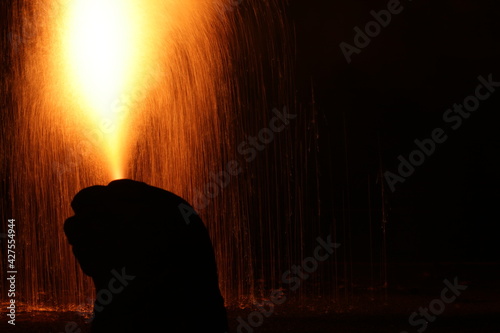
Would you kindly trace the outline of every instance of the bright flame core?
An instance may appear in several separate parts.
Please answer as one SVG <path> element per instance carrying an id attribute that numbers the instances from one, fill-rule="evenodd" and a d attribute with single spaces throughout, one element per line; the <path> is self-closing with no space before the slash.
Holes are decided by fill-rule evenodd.
<path id="1" fill-rule="evenodd" d="M 95 137 L 102 140 L 99 144 L 107 158 L 114 179 L 124 177 L 124 136 L 123 121 L 127 112 L 123 112 L 124 109 L 139 107 L 129 105 L 125 108 L 120 103 L 124 96 L 138 90 L 144 73 L 144 68 L 148 67 L 147 61 L 151 59 L 151 48 L 148 44 L 146 35 L 153 33 L 144 20 L 148 13 L 148 6 L 134 0 L 74 0 L 67 3 L 64 28 L 63 50 L 67 79 L 72 95 L 76 97 L 79 108 L 85 110 L 94 128 Z"/>
<path id="2" fill-rule="evenodd" d="M 82 0 L 75 4 L 72 15 L 70 33 L 71 39 L 69 45 L 70 58 L 73 65 L 74 73 L 89 101 L 96 106 L 104 105 L 123 88 L 128 68 L 133 64 L 133 30 L 130 23 L 132 21 L 126 11 L 126 7 L 117 3 L 122 0 L 111 1 L 95 0 Z M 110 114 L 105 113 L 108 117 Z M 102 110 L 106 112 L 110 110 Z"/>

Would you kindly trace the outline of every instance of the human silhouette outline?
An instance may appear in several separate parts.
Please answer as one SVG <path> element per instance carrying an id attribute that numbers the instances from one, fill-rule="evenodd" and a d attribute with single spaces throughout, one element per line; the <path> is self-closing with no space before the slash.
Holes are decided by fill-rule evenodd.
<path id="1" fill-rule="evenodd" d="M 80 191 L 74 198 L 71 205 L 76 214 L 65 221 L 64 230 L 74 254 L 84 273 L 92 278 L 96 289 L 96 301 L 94 305 L 94 316 L 91 333 L 112 332 L 204 332 L 223 333 L 228 331 L 226 311 L 219 287 L 214 251 L 206 228 L 200 218 L 186 201 L 171 192 L 136 181 L 125 179 L 111 182 L 106 186 L 91 186 Z"/>

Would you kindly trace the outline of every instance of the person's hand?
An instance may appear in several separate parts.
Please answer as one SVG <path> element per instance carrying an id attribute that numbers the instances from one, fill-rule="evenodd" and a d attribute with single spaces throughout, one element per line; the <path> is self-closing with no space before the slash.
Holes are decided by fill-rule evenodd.
<path id="1" fill-rule="evenodd" d="M 196 255 L 196 249 L 211 250 L 211 244 L 202 221 L 186 201 L 172 193 L 140 182 L 129 180 L 116 180 L 105 186 L 94 186 L 83 189 L 74 198 L 71 205 L 76 214 L 65 221 L 64 230 L 83 271 L 93 277 L 109 273 L 110 269 L 118 269 L 126 264 L 132 269 L 139 265 L 142 271 L 153 269 L 168 258 L 173 265 L 177 261 L 182 267 L 182 261 L 179 255 L 173 256 L 172 254 L 186 248 L 184 256 Z"/>
<path id="2" fill-rule="evenodd" d="M 186 201 L 170 192 L 133 180 L 117 180 L 105 186 L 94 186 L 83 189 L 74 198 L 71 205 L 76 214 L 65 221 L 64 230 L 84 273 L 93 278 L 97 295 L 93 332 L 127 331 L 136 332 L 145 328 L 143 317 L 161 317 L 173 331 L 196 332 L 203 330 L 222 332 L 227 331 L 227 322 L 223 299 L 220 293 L 214 252 L 207 230 L 200 218 Z M 106 305 L 99 304 L 99 293 L 111 295 L 110 288 L 121 291 L 117 294 L 112 293 L 113 301 Z M 124 288 L 116 288 L 119 273 L 131 277 Z"/>

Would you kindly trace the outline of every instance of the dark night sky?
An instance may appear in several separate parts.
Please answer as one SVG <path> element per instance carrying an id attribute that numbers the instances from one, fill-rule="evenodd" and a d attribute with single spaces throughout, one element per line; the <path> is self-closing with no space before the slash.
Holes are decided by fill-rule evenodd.
<path id="1" fill-rule="evenodd" d="M 364 253 L 366 216 L 367 186 L 368 176 L 373 181 L 379 170 L 379 148 L 385 170 L 396 172 L 399 155 L 407 156 L 416 147 L 413 140 L 428 138 L 432 130 L 443 125 L 442 117 L 446 110 L 472 93 L 478 83 L 477 77 L 492 74 L 494 80 L 500 81 L 500 45 L 499 40 L 500 24 L 494 0 L 474 1 L 452 1 L 404 0 L 402 13 L 392 16 L 391 22 L 358 54 L 352 55 L 352 62 L 348 64 L 339 46 L 342 41 L 353 45 L 354 27 L 364 28 L 365 24 L 373 19 L 369 11 L 386 9 L 388 1 L 362 1 L 290 0 L 287 14 L 295 26 L 297 47 L 296 62 L 296 79 L 299 102 L 309 104 L 312 83 L 320 127 L 320 157 L 325 185 L 332 178 L 332 189 L 326 188 L 325 207 L 328 212 L 328 194 L 338 198 L 341 189 L 350 188 L 353 216 L 353 231 L 360 241 L 359 253 Z M 387 195 L 389 252 L 392 260 L 453 261 L 498 261 L 496 224 L 500 221 L 497 205 L 500 198 L 498 191 L 500 181 L 498 172 L 500 87 L 457 131 L 447 128 L 448 138 L 405 183 L 396 185 L 396 192 Z M 349 187 L 345 175 L 344 120 L 346 125 Z M 3 67 L 7 68 L 11 65 L 4 60 Z M 9 24 L 3 21 L 4 28 Z"/>
<path id="2" fill-rule="evenodd" d="M 414 140 L 428 138 L 433 129 L 442 127 L 448 135 L 447 141 L 438 145 L 436 151 L 403 183 L 397 183 L 395 192 L 387 195 L 388 217 L 388 242 L 390 259 L 400 261 L 498 261 L 496 224 L 500 221 L 498 210 L 499 160 L 500 89 L 484 102 L 456 131 L 442 121 L 445 111 L 474 92 L 480 75 L 486 77 L 491 73 L 494 81 L 500 82 L 500 56 L 498 11 L 494 1 L 402 1 L 403 12 L 392 16 L 391 23 L 358 54 L 352 54 L 352 62 L 348 64 L 339 46 L 342 41 L 353 45 L 354 26 L 362 27 L 373 19 L 369 11 L 386 9 L 388 1 L 290 1 L 290 14 L 296 26 L 297 43 L 298 83 L 300 93 L 307 97 L 312 81 L 320 120 L 322 174 L 331 173 L 336 188 L 346 187 L 343 129 L 344 116 L 346 124 L 351 201 L 353 210 L 353 232 L 362 237 L 364 229 L 356 226 L 366 222 L 354 212 L 365 209 L 367 176 L 376 177 L 379 166 L 379 146 L 385 171 L 397 172 L 399 155 L 408 156 L 415 148 Z M 326 166 L 331 158 L 334 172 Z"/>

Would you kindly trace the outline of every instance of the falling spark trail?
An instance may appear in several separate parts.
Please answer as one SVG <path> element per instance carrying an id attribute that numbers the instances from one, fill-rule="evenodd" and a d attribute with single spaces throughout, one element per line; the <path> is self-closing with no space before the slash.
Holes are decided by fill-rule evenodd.
<path id="1" fill-rule="evenodd" d="M 207 186 L 229 161 L 237 161 L 244 171 L 220 189 L 199 212 L 210 233 L 217 257 L 221 290 L 229 305 L 248 306 L 271 289 L 284 288 L 282 273 L 308 256 L 317 236 L 325 236 L 319 214 L 321 182 L 309 173 L 318 172 L 317 145 L 317 125 L 314 112 L 296 103 L 292 56 L 294 51 L 285 14 L 285 1 L 244 0 L 237 6 L 228 1 L 222 6 L 214 1 L 182 0 L 15 0 L 9 10 L 9 33 L 11 70 L 2 80 L 2 98 L 10 110 L 1 116 L 6 128 L 1 134 L 6 143 L 0 148 L 6 162 L 2 164 L 2 191 L 9 200 L 2 200 L 2 223 L 13 216 L 18 221 L 19 299 L 25 310 L 75 310 L 87 305 L 94 292 L 91 280 L 83 275 L 65 238 L 62 227 L 65 219 L 73 214 L 69 205 L 73 197 L 82 188 L 120 178 L 130 178 L 172 191 L 195 205 L 207 194 Z M 284 106 L 298 117 L 249 163 L 238 151 L 238 145 L 268 126 L 274 107 L 281 110 Z M 336 259 L 320 268 L 297 294 L 305 298 L 311 288 L 317 296 L 330 289 L 337 299 L 341 266 Z M 340 236 L 339 223 L 327 220 L 326 228 Z M 5 272 L 3 259 L 0 263 L 1 275 Z M 6 294 L 3 283 L 0 287 L 3 298 Z"/>

